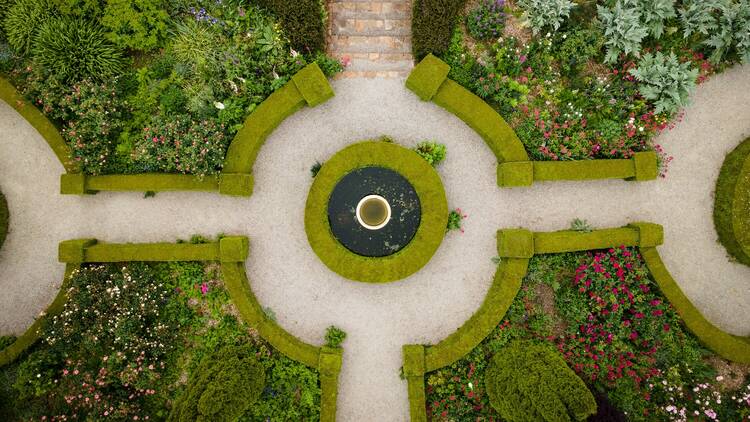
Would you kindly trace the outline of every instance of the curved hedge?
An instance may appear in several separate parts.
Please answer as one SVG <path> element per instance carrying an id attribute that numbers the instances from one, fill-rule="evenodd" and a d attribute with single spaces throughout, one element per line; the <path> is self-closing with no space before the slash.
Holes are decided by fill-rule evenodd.
<path id="1" fill-rule="evenodd" d="M 7 235 L 9 222 L 9 211 L 6 200 L 1 191 L 0 194 L 0 247 L 1 249 Z"/>
<path id="2" fill-rule="evenodd" d="M 535 181 L 587 180 L 610 179 L 614 178 L 639 181 L 655 180 L 658 175 L 658 165 L 656 153 L 651 151 L 637 153 L 629 159 L 562 161 L 531 161 L 523 144 L 509 125 L 492 107 L 479 97 L 448 78 L 451 66 L 431 54 L 425 57 L 413 70 L 406 81 L 406 86 L 424 101 L 432 101 L 458 117 L 482 137 L 498 159 L 497 180 L 498 186 L 505 187 L 531 186 Z"/>
<path id="3" fill-rule="evenodd" d="M 720 172 L 716 187 L 714 210 L 714 224 L 721 244 L 727 249 L 728 253 L 740 262 L 746 265 L 750 265 L 750 138 L 748 138 L 727 155 Z"/>
<path id="4" fill-rule="evenodd" d="M 466 355 L 487 337 L 502 319 L 515 297 L 527 272 L 529 261 L 534 255 L 604 249 L 623 245 L 639 248 L 649 270 L 665 297 L 675 308 L 691 332 L 707 347 L 726 359 L 741 363 L 750 363 L 750 338 L 727 334 L 706 320 L 683 293 L 660 259 L 655 247 L 662 244 L 664 238 L 662 225 L 638 221 L 622 228 L 597 230 L 588 233 L 566 230 L 554 232 L 534 232 L 524 229 L 508 229 L 498 231 L 497 238 L 498 255 L 501 259 L 492 284 L 481 307 L 455 332 L 434 346 L 412 345 L 403 346 L 403 371 L 408 383 L 411 421 L 426 422 L 424 374 L 452 364 Z"/>
<path id="5" fill-rule="evenodd" d="M 25 100 L 17 91 L 13 85 L 4 78 L 0 77 L 0 98 L 19 113 L 45 140 L 53 151 L 64 168 L 67 173 L 80 173 L 80 168 L 72 159 L 71 151 L 68 145 L 62 137 L 56 126 L 40 111 L 33 105 Z"/>
<path id="6" fill-rule="evenodd" d="M 251 289 L 245 271 L 244 263 L 249 253 L 249 240 L 245 237 L 231 236 L 222 238 L 217 242 L 199 244 L 183 243 L 110 244 L 99 243 L 94 239 L 77 239 L 61 242 L 58 249 L 59 260 L 67 264 L 64 282 L 52 304 L 43 312 L 44 317 L 38 319 L 11 345 L 0 351 L 0 367 L 13 362 L 39 339 L 39 329 L 47 316 L 56 314 L 62 311 L 66 298 L 67 284 L 72 272 L 83 263 L 140 261 L 151 262 L 184 261 L 220 261 L 226 289 L 244 321 L 257 330 L 261 337 L 289 358 L 318 370 L 321 384 L 321 422 L 335 421 L 338 378 L 342 363 L 342 348 L 317 347 L 303 342 L 286 331 L 266 316 Z"/>
<path id="7" fill-rule="evenodd" d="M 448 209 L 444 188 L 437 171 L 415 152 L 392 143 L 377 141 L 367 141 L 348 146 L 340 151 L 325 163 L 315 178 L 307 198 L 305 214 L 305 227 L 309 243 L 317 255 L 328 268 L 346 278 L 359 281 L 378 283 L 394 281 L 407 277 L 422 268 L 432 257 L 442 242 L 447 227 Z M 376 258 L 361 256 L 350 251 L 338 242 L 331 232 L 327 211 L 328 199 L 336 183 L 352 170 L 371 165 L 377 165 L 392 169 L 406 178 L 414 187 L 420 200 L 422 212 L 420 225 L 414 237 L 408 245 L 393 255 Z"/>

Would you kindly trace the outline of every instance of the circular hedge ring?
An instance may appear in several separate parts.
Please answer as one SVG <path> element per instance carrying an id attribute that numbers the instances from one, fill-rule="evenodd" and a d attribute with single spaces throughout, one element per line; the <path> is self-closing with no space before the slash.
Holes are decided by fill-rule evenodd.
<path id="1" fill-rule="evenodd" d="M 750 267 L 750 137 L 728 154 L 722 166 L 716 187 L 714 210 L 714 222 L 720 242 L 736 260 Z"/>
<path id="2" fill-rule="evenodd" d="M 337 153 L 324 164 L 315 178 L 307 198 L 305 214 L 305 228 L 310 245 L 316 254 L 329 269 L 348 279 L 374 283 L 382 283 L 402 279 L 421 269 L 432 257 L 440 245 L 445 234 L 448 215 L 447 201 L 442 183 L 435 169 L 415 152 L 389 142 L 377 141 L 365 141 L 347 147 Z M 332 233 L 328 213 L 328 202 L 334 188 L 343 177 L 356 169 L 377 166 L 393 170 L 408 180 L 416 191 L 421 205 L 421 219 L 416 233 L 409 243 L 396 253 L 381 257 L 366 257 L 352 252 L 342 245 Z"/>
<path id="3" fill-rule="evenodd" d="M 0 194 L 0 247 L 1 249 L 6 237 L 8 229 L 9 213 L 6 200 L 1 191 Z"/>

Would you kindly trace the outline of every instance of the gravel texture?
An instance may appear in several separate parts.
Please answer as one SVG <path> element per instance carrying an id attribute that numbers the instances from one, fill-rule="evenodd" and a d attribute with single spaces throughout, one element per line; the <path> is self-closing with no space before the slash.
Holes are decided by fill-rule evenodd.
<path id="1" fill-rule="evenodd" d="M 718 75 L 698 88 L 682 122 L 659 140 L 674 158 L 667 179 L 642 183 L 607 181 L 538 184 L 530 188 L 500 189 L 496 185 L 494 156 L 478 136 L 461 121 L 431 103 L 424 103 L 403 87 L 403 79 L 344 79 L 334 82 L 335 98 L 316 109 L 306 109 L 289 118 L 270 136 L 255 165 L 255 193 L 249 200 L 196 193 L 163 193 L 145 200 L 140 193 L 107 193 L 82 197 L 58 195 L 61 167 L 41 137 L 7 105 L 0 103 L 0 185 L 8 200 L 12 227 L 0 256 L 0 334 L 21 333 L 56 295 L 64 269 L 56 260 L 57 243 L 69 238 L 92 237 L 111 242 L 169 241 L 194 234 L 215 235 L 219 233 L 249 235 L 252 251 L 246 266 L 253 290 L 263 305 L 273 309 L 281 326 L 306 341 L 321 345 L 326 326 L 333 324 L 348 332 L 340 382 L 339 421 L 408 421 L 407 384 L 398 377 L 403 343 L 436 343 L 459 327 L 480 305 L 494 275 L 495 235 L 498 228 L 523 227 L 540 231 L 566 228 L 574 217 L 588 220 L 595 227 L 617 227 L 639 219 L 665 225 L 665 244 L 658 249 L 682 289 L 708 319 L 729 332 L 750 336 L 750 268 L 730 262 L 715 233 L 712 221 L 713 189 L 724 155 L 750 134 L 750 65 Z M 448 145 L 448 158 L 439 169 L 451 207 L 461 207 L 468 215 L 464 234 L 449 233 L 434 257 L 422 270 L 407 279 L 381 286 L 348 281 L 327 269 L 309 248 L 304 229 L 304 207 L 311 180 L 308 168 L 317 160 L 323 161 L 349 143 L 386 134 L 411 147 L 421 140 L 433 139 Z"/>

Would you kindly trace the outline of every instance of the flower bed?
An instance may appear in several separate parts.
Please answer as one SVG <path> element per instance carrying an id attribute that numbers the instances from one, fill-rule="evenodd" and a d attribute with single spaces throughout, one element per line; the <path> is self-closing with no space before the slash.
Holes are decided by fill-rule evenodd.
<path id="1" fill-rule="evenodd" d="M 475 348 L 463 358 L 448 366 L 425 375 L 428 420 L 498 420 L 499 416 L 491 404 L 485 388 L 485 374 L 492 357 L 514 340 L 532 341 L 557 350 L 566 362 L 587 385 L 597 398 L 599 413 L 593 420 L 699 420 L 742 420 L 750 415 L 750 379 L 747 367 L 726 361 L 705 350 L 694 336 L 687 331 L 675 310 L 664 298 L 650 275 L 637 249 L 622 247 L 588 253 L 569 253 L 537 256 L 531 259 L 528 275 L 524 279 L 520 290 L 501 323 Z"/>
<path id="2" fill-rule="evenodd" d="M 0 369 L 0 414 L 3 420 L 35 419 L 66 420 L 73 418 L 112 418 L 136 420 L 157 419 L 181 420 L 175 408 L 180 406 L 184 417 L 185 397 L 190 396 L 198 412 L 208 418 L 219 417 L 282 421 L 291 420 L 319 420 L 321 391 L 318 371 L 287 358 L 265 341 L 241 319 L 223 285 L 219 265 L 212 263 L 183 262 L 146 264 L 146 263 L 85 264 L 69 278 L 67 294 L 68 298 L 62 313 L 47 320 L 41 330 L 41 340 L 18 361 Z M 225 403 L 219 414 L 196 395 L 193 376 L 211 364 L 217 352 L 228 347 L 240 347 L 266 375 L 257 401 L 234 399 L 230 374 L 219 371 L 213 375 L 215 381 L 205 386 L 205 393 Z"/>
<path id="3" fill-rule="evenodd" d="M 247 5 L 232 1 L 163 2 L 154 0 L 97 3 L 78 1 L 49 2 L 44 0 L 18 0 L 0 14 L 0 72 L 9 78 L 19 91 L 55 123 L 72 152 L 73 159 L 85 174 L 182 173 L 203 176 L 220 172 L 229 143 L 255 107 L 309 63 L 316 61 L 328 76 L 337 72 L 342 66 L 321 53 L 320 37 L 314 37 L 315 27 L 322 33 L 325 23 L 321 5 L 312 1 L 294 18 L 284 5 L 269 1 Z M 305 36 L 311 37 L 308 44 L 300 39 Z"/>
<path id="4" fill-rule="evenodd" d="M 449 77 L 489 102 L 513 128 L 533 160 L 579 160 L 597 158 L 628 158 L 638 151 L 654 150 L 661 156 L 662 175 L 670 159 L 653 140 L 661 131 L 670 127 L 680 118 L 680 112 L 695 84 L 741 60 L 750 61 L 750 41 L 740 29 L 750 25 L 750 10 L 745 2 L 708 3 L 702 2 L 664 2 L 657 7 L 647 2 L 601 1 L 573 2 L 566 0 L 547 2 L 536 0 L 514 1 L 482 0 L 463 10 L 455 8 L 459 23 L 448 40 L 446 31 L 433 31 L 431 38 L 415 33 L 414 48 L 422 57 L 432 51 L 452 67 Z M 445 34 L 439 42 L 434 40 L 435 34 Z"/>

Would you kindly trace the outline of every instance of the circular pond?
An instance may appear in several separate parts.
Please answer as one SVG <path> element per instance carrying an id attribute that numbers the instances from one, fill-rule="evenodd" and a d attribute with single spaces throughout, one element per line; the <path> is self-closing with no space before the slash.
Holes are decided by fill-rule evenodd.
<path id="1" fill-rule="evenodd" d="M 416 233 L 421 219 L 421 208 L 419 198 L 414 188 L 407 179 L 395 171 L 387 168 L 372 166 L 356 169 L 345 175 L 335 186 L 328 201 L 328 219 L 334 237 L 349 250 L 359 255 L 371 257 L 381 257 L 393 254 L 405 247 L 412 239 Z"/>

